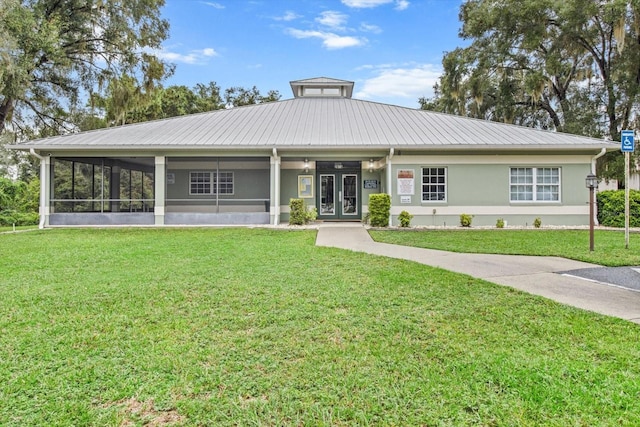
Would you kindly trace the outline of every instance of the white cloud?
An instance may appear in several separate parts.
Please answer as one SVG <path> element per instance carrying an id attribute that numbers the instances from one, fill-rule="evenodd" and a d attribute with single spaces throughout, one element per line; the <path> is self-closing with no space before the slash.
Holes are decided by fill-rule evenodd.
<path id="1" fill-rule="evenodd" d="M 391 67 L 384 66 L 378 68 L 375 76 L 364 80 L 359 86 L 363 87 L 354 96 L 361 99 L 392 98 L 416 99 L 416 103 L 419 98 L 424 96 L 429 97 L 433 96 L 433 87 L 442 73 L 440 68 L 431 64 L 415 64 L 403 67 L 401 66 Z M 367 65 L 362 68 L 369 68 L 372 66 Z"/>
<path id="2" fill-rule="evenodd" d="M 202 1 L 201 3 L 214 8 L 219 9 L 225 9 L 225 6 L 219 3 L 206 1 Z"/>
<path id="3" fill-rule="evenodd" d="M 285 21 L 287 22 L 292 21 L 301 17 L 301 16 L 291 11 L 286 11 L 284 15 L 279 17 L 274 17 L 275 20 L 280 21 Z"/>
<path id="4" fill-rule="evenodd" d="M 159 58 L 175 63 L 196 64 L 204 64 L 206 58 L 218 56 L 218 54 L 212 47 L 199 50 L 193 50 L 187 53 L 182 53 L 170 51 L 163 49 L 149 51 L 151 53 Z"/>
<path id="5" fill-rule="evenodd" d="M 290 28 L 286 31 L 292 36 L 299 39 L 310 38 L 318 38 L 322 40 L 324 47 L 330 50 L 340 49 L 350 47 L 355 47 L 364 45 L 368 42 L 366 38 L 362 38 L 347 36 L 342 36 L 328 32 L 308 30 L 302 30 Z"/>
<path id="6" fill-rule="evenodd" d="M 347 22 L 348 16 L 342 13 L 335 11 L 324 11 L 315 20 L 322 25 L 338 31 L 344 31 L 344 25 Z"/>
<path id="7" fill-rule="evenodd" d="M 395 9 L 400 11 L 404 10 L 408 8 L 410 4 L 410 2 L 406 0 L 397 0 Z"/>
<path id="8" fill-rule="evenodd" d="M 201 51 L 202 55 L 206 57 L 213 57 L 218 55 L 216 51 L 212 48 L 206 48 Z"/>
<path id="9" fill-rule="evenodd" d="M 396 10 L 403 10 L 407 9 L 410 3 L 408 0 L 342 0 L 342 3 L 348 7 L 357 8 L 372 8 L 395 2 L 396 4 Z"/>
<path id="10" fill-rule="evenodd" d="M 382 30 L 379 26 L 371 24 L 367 24 L 366 22 L 362 22 L 359 27 L 360 31 L 364 32 L 368 32 L 376 34 L 378 34 L 382 32 Z"/>

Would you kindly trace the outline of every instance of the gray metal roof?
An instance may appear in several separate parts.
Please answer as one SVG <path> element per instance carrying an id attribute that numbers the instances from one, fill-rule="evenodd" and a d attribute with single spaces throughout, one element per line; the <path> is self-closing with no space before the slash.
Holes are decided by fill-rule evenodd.
<path id="1" fill-rule="evenodd" d="M 378 149 L 429 150 L 466 149 L 470 150 L 495 149 L 566 149 L 617 148 L 618 144 L 596 139 L 444 114 L 340 97 L 302 97 L 294 99 L 210 112 L 37 140 L 12 147 L 20 149 L 111 149 L 134 150 L 171 149 L 342 149 Z"/>

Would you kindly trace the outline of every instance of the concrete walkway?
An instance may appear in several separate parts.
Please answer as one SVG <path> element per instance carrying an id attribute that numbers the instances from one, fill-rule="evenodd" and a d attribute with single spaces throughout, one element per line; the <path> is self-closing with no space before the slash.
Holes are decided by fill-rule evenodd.
<path id="1" fill-rule="evenodd" d="M 597 268 L 597 265 L 555 257 L 523 256 L 457 253 L 374 242 L 364 227 L 355 223 L 324 223 L 319 226 L 316 245 L 321 246 L 334 247 L 412 261 L 480 278 L 497 284 L 509 286 L 529 293 L 539 295 L 575 307 L 640 323 L 640 292 L 620 288 L 571 276 L 559 274 L 559 272 Z"/>

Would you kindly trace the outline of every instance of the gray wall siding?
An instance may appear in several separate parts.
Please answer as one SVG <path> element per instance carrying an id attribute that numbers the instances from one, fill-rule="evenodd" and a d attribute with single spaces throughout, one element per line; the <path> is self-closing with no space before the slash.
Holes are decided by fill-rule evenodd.
<path id="1" fill-rule="evenodd" d="M 498 218 L 504 218 L 509 225 L 523 226 L 532 224 L 535 218 L 541 218 L 543 225 L 588 225 L 588 191 L 584 185 L 584 180 L 590 169 L 590 156 L 575 157 L 551 155 L 529 155 L 517 156 L 513 155 L 495 159 L 495 164 L 473 162 L 473 156 L 419 157 L 404 156 L 400 159 L 396 158 L 392 168 L 392 224 L 397 224 L 397 216 L 403 209 L 414 215 L 413 225 L 455 226 L 459 224 L 459 217 L 463 212 L 474 216 L 473 225 L 494 226 Z M 511 167 L 557 167 L 561 170 L 560 202 L 510 202 L 510 190 L 509 179 Z M 422 201 L 422 167 L 445 167 L 447 171 L 447 201 Z M 411 203 L 401 203 L 401 196 L 397 194 L 397 171 L 401 169 L 412 169 L 415 174 L 415 191 L 411 198 Z"/>
<path id="2" fill-rule="evenodd" d="M 261 198 L 265 199 L 270 197 L 270 171 L 267 169 L 254 170 L 248 169 L 235 170 L 225 169 L 220 169 L 221 172 L 234 172 L 234 195 L 220 194 L 220 199 L 256 199 Z M 189 176 L 190 172 L 216 172 L 212 169 L 175 170 L 169 169 L 166 171 L 175 175 L 175 184 L 167 184 L 167 199 L 208 199 L 215 198 L 215 194 L 203 195 L 189 195 L 189 188 L 190 180 Z"/>

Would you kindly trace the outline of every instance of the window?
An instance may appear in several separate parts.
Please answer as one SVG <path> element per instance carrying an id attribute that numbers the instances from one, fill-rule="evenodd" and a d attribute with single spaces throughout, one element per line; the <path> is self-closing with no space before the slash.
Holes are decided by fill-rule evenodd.
<path id="1" fill-rule="evenodd" d="M 219 194 L 230 195 L 234 194 L 233 182 L 234 178 L 233 172 L 190 172 L 190 195 L 199 195 L 216 194 L 219 188 Z"/>
<path id="2" fill-rule="evenodd" d="M 219 194 L 231 195 L 234 193 L 233 184 L 233 172 L 217 172 L 219 174 L 213 173 L 214 183 L 213 191 L 214 195 L 219 189 Z"/>
<path id="3" fill-rule="evenodd" d="M 207 194 L 211 194 L 211 172 L 190 172 L 190 195 Z"/>
<path id="4" fill-rule="evenodd" d="M 544 202 L 542 201 L 556 202 L 560 201 L 560 168 L 510 168 L 510 201 L 531 201 Z"/>
<path id="5" fill-rule="evenodd" d="M 440 167 L 427 167 L 422 169 L 422 201 L 446 201 L 446 168 Z"/>

